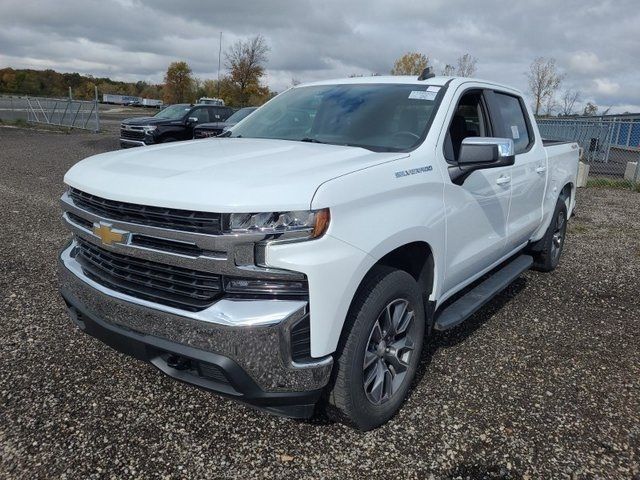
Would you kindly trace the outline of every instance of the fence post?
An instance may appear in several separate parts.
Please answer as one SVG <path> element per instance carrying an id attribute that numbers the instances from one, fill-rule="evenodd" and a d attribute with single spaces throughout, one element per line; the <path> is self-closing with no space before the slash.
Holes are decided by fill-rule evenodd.
<path id="1" fill-rule="evenodd" d="M 98 91 L 97 86 L 94 86 L 95 90 L 95 108 L 96 122 L 96 126 L 95 131 L 96 133 L 100 131 L 100 125 L 99 110 L 99 106 Z"/>

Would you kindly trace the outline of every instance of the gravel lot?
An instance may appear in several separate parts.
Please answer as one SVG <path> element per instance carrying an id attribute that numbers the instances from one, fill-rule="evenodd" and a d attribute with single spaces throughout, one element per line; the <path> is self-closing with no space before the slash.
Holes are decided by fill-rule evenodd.
<path id="1" fill-rule="evenodd" d="M 274 417 L 168 379 L 150 366 L 125 357 L 76 330 L 67 317 L 55 283 L 56 254 L 68 236 L 59 219 L 58 201 L 64 172 L 77 161 L 92 154 L 118 148 L 114 134 L 58 133 L 0 128 L 0 352 L 0 478 L 335 478 L 360 477 L 373 478 L 640 478 L 640 194 L 613 190 L 579 190 L 577 216 L 572 220 L 562 265 L 554 274 L 527 273 L 477 315 L 453 331 L 435 336 L 426 349 L 420 377 L 406 405 L 390 423 L 366 435 L 320 417 L 307 423 Z"/>

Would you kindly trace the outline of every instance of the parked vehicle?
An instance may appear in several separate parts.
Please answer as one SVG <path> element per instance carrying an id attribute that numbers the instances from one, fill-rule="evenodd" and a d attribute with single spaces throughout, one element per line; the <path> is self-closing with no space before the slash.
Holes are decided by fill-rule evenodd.
<path id="1" fill-rule="evenodd" d="M 224 106 L 225 104 L 224 100 L 218 98 L 202 97 L 198 100 L 197 104 L 202 104 Z"/>
<path id="2" fill-rule="evenodd" d="M 112 94 L 103 94 L 103 103 L 122 105 L 128 104 L 132 102 L 140 102 L 140 97 L 135 96 Z"/>
<path id="3" fill-rule="evenodd" d="M 72 243 L 61 252 L 59 280 L 72 319 L 82 330 L 121 351 L 152 363 L 167 375 L 279 414 L 307 418 L 321 398 L 327 401 L 332 412 L 364 431 L 383 424 L 400 408 L 414 378 L 425 337 L 460 324 L 528 268 L 551 272 L 559 264 L 568 220 L 574 208 L 578 153 L 576 143 L 543 142 L 533 116 L 517 90 L 495 83 L 466 78 L 435 77 L 426 73 L 418 77 L 372 77 L 298 85 L 273 99 L 232 129 L 222 142 L 189 142 L 128 152 L 107 152 L 74 165 L 64 177 L 69 189 L 61 198 L 65 221 L 73 233 Z M 176 106 L 178 124 L 193 113 L 191 106 Z"/>
<path id="4" fill-rule="evenodd" d="M 219 121 L 227 118 L 234 112 L 231 108 L 222 106 L 208 105 L 174 104 L 162 110 L 152 117 L 135 117 L 126 119 L 121 123 L 120 136 L 120 146 L 124 148 L 185 140 L 193 138 L 193 130 L 196 125 L 213 121 Z"/>
<path id="5" fill-rule="evenodd" d="M 163 102 L 162 100 L 154 99 L 148 99 L 144 98 L 143 100 L 142 98 L 142 106 L 159 108 L 163 106 Z"/>
<path id="6" fill-rule="evenodd" d="M 218 136 L 248 116 L 258 108 L 256 107 L 247 107 L 239 110 L 225 120 L 216 122 L 200 124 L 194 128 L 194 139 L 214 136 Z"/>

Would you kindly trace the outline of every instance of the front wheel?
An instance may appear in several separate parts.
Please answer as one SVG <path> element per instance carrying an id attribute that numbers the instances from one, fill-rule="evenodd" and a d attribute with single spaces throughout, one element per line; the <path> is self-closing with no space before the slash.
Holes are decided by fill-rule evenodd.
<path id="1" fill-rule="evenodd" d="M 382 266 L 374 268 L 358 291 L 348 315 L 344 333 L 336 358 L 336 370 L 329 400 L 343 418 L 361 430 L 370 430 L 386 422 L 398 411 L 404 400 L 415 374 L 420 358 L 425 330 L 425 315 L 422 293 L 413 277 L 406 272 Z"/>

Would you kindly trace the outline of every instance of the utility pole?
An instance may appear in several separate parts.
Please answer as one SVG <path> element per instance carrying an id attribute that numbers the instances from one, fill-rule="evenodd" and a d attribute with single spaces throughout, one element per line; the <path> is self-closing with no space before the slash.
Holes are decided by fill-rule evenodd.
<path id="1" fill-rule="evenodd" d="M 217 98 L 220 98 L 220 80 L 221 60 L 222 40 L 222 32 L 220 32 L 219 49 L 218 63 L 217 88 Z"/>

